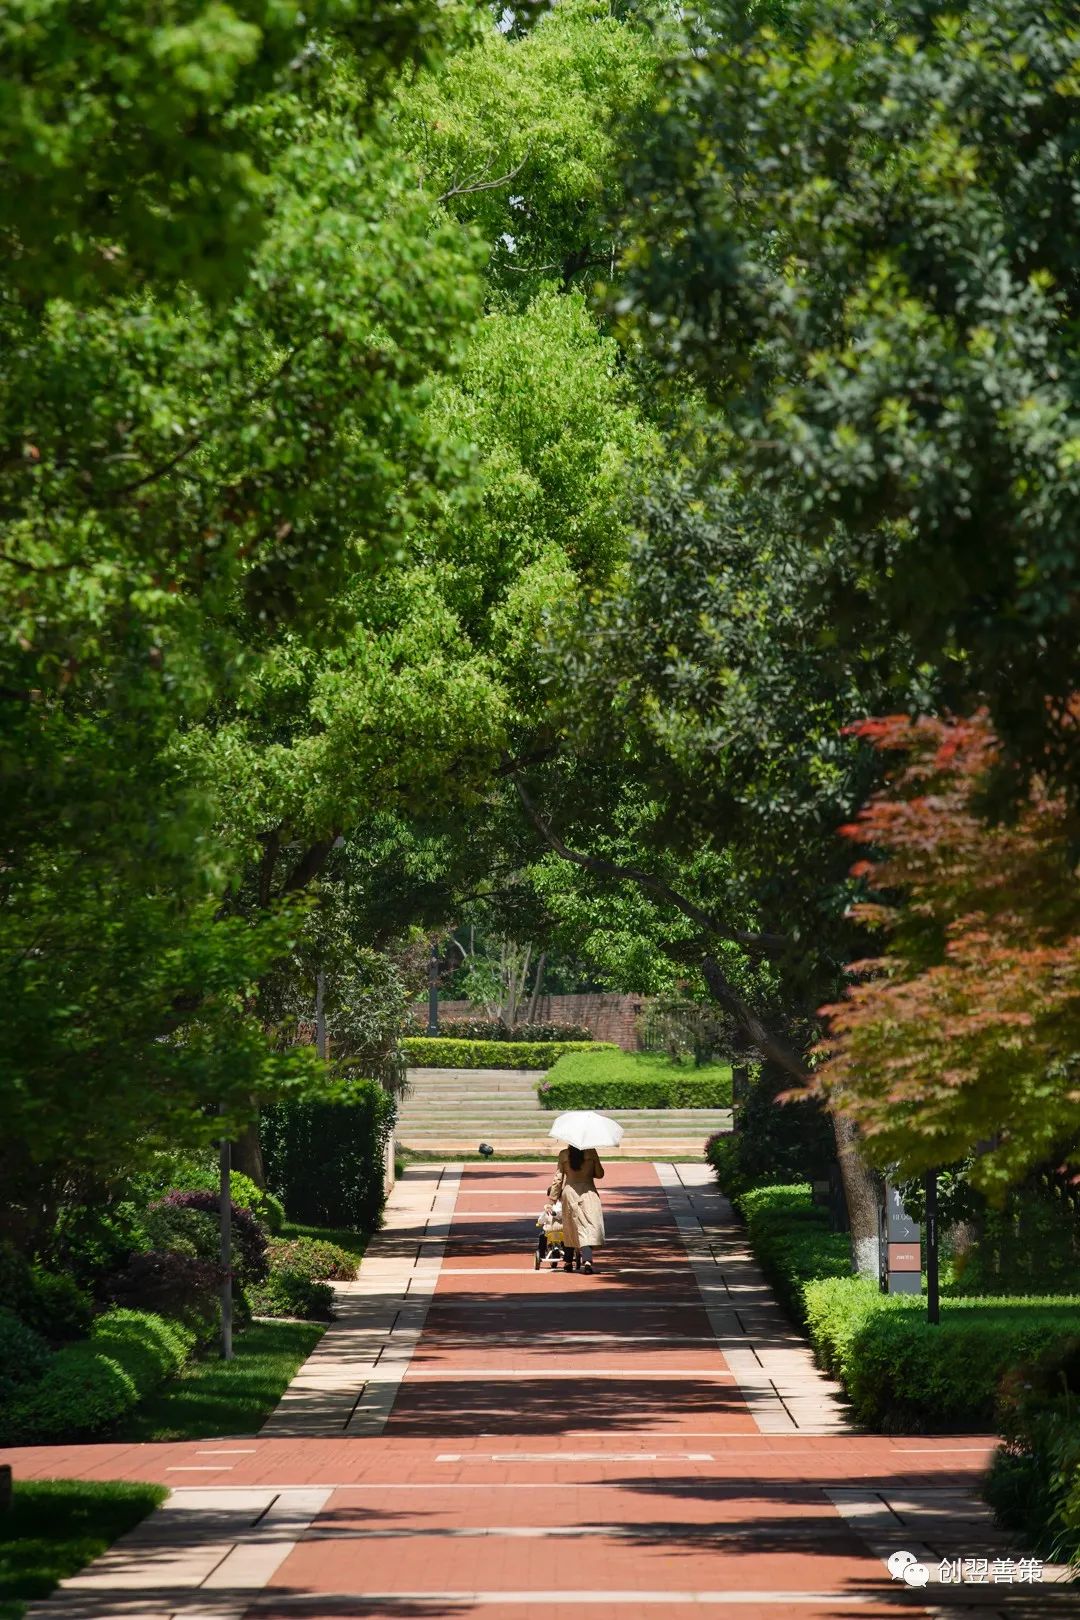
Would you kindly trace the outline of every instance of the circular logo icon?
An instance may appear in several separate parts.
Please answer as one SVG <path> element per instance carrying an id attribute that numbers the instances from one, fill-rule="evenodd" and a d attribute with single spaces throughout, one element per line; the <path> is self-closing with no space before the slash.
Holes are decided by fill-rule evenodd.
<path id="1" fill-rule="evenodd" d="M 905 1568 L 917 1561 L 914 1554 L 901 1550 L 893 1553 L 889 1558 L 887 1564 L 890 1573 L 894 1579 L 902 1579 Z"/>
<path id="2" fill-rule="evenodd" d="M 929 1568 L 915 1560 L 904 1567 L 903 1578 L 908 1585 L 916 1587 L 925 1586 L 929 1580 Z"/>

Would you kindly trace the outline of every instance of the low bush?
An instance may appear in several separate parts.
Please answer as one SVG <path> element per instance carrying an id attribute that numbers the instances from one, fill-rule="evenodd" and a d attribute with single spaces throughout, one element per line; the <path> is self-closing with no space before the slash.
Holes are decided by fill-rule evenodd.
<path id="1" fill-rule="evenodd" d="M 272 1239 L 269 1245 L 268 1254 L 271 1273 L 285 1271 L 306 1276 L 313 1281 L 349 1281 L 356 1277 L 357 1263 L 354 1257 L 337 1245 L 324 1240 L 299 1237 L 287 1239 Z"/>
<path id="2" fill-rule="evenodd" d="M 1008 1369 L 1080 1331 L 1080 1299 L 947 1298 L 942 1300 L 940 1324 L 928 1324 L 923 1297 L 882 1294 L 875 1279 L 851 1275 L 849 1239 L 830 1231 L 827 1213 L 811 1203 L 809 1185 L 760 1187 L 741 1194 L 735 1201 L 746 1221 L 750 1245 L 788 1312 L 805 1325 L 819 1363 L 840 1380 L 851 1401 L 855 1418 L 867 1426 L 893 1432 L 992 1428 L 997 1387 Z"/>
<path id="3" fill-rule="evenodd" d="M 39 1443 L 86 1439 L 102 1432 L 135 1406 L 140 1398 L 182 1367 L 198 1340 L 194 1330 L 152 1314 L 113 1309 L 96 1320 L 88 1340 L 66 1346 L 52 1355 L 38 1380 L 20 1389 L 0 1410 L 0 1444 Z"/>
<path id="4" fill-rule="evenodd" d="M 593 1037 L 589 1028 L 580 1025 L 553 1023 L 523 1023 L 510 1026 L 497 1021 L 467 1020 L 454 1020 L 440 1022 L 440 1038 L 510 1042 L 591 1042 Z"/>
<path id="5" fill-rule="evenodd" d="M 220 1254 L 220 1222 L 218 1213 L 174 1203 L 158 1202 L 146 1211 L 143 1224 L 143 1251 L 156 1253 L 171 1252 L 207 1262 L 216 1262 Z"/>
<path id="6" fill-rule="evenodd" d="M 281 1198 L 293 1221 L 370 1232 L 378 1227 L 384 1200 L 384 1152 L 396 1118 L 393 1097 L 373 1080 L 343 1080 L 333 1101 L 280 1103 L 264 1110 L 262 1117 L 262 1148 L 268 1183 Z"/>
<path id="7" fill-rule="evenodd" d="M 43 1337 L 25 1324 L 9 1309 L 0 1307 L 0 1405 L 11 1399 L 20 1386 L 33 1382 L 42 1375 L 50 1358 L 50 1350 Z"/>
<path id="8" fill-rule="evenodd" d="M 821 1360 L 844 1384 L 858 1422 L 892 1432 L 993 1428 L 998 1387 L 1011 1368 L 1080 1331 L 1080 1300 L 1041 1298 L 943 1299 L 939 1324 L 928 1323 L 924 1298 L 882 1295 L 872 1280 L 851 1278 L 842 1283 L 807 1285 L 806 1294 L 808 1329 Z"/>
<path id="9" fill-rule="evenodd" d="M 0 1305 L 13 1313 L 29 1327 L 52 1343 L 60 1343 L 79 1338 L 87 1332 L 93 1317 L 93 1304 L 89 1295 L 70 1277 L 33 1265 L 6 1244 L 0 1251 Z"/>
<path id="10" fill-rule="evenodd" d="M 811 1188 L 806 1184 L 761 1187 L 743 1192 L 734 1201 L 746 1223 L 749 1240 L 762 1269 L 787 1313 L 800 1325 L 807 1321 L 805 1289 L 817 1278 L 851 1278 L 851 1250 L 849 1238 L 830 1229 L 828 1211 L 811 1203 Z"/>
<path id="11" fill-rule="evenodd" d="M 301 1271 L 285 1270 L 272 1270 L 267 1280 L 250 1291 L 250 1304 L 255 1315 L 266 1317 L 286 1317 L 310 1320 L 328 1320 L 332 1317 L 333 1289 L 328 1283 L 315 1280 Z"/>
<path id="12" fill-rule="evenodd" d="M 241 1283 L 260 1282 L 267 1275 L 267 1236 L 261 1225 L 251 1213 L 230 1200 L 232 1249 L 236 1276 Z M 160 1211 L 168 1218 L 177 1216 L 178 1212 L 191 1211 L 213 1217 L 214 1223 L 220 1220 L 220 1206 L 218 1194 L 210 1191 L 170 1192 L 151 1208 L 150 1214 Z"/>
<path id="13" fill-rule="evenodd" d="M 548 1070 L 566 1053 L 581 1051 L 619 1051 L 611 1043 L 588 1042 L 540 1041 L 533 1042 L 479 1041 L 407 1036 L 402 1044 L 407 1063 L 414 1067 L 447 1068 L 495 1068 Z M 286 1198 L 286 1202 L 295 1217 L 297 1213 Z"/>
<path id="14" fill-rule="evenodd" d="M 997 1420 L 1002 1440 L 983 1490 L 1002 1524 L 1021 1533 L 1036 1555 L 1054 1562 L 1079 1562 L 1080 1554 L 1080 1338 L 1070 1336 L 1033 1360 L 1007 1372 L 998 1391 Z"/>
<path id="15" fill-rule="evenodd" d="M 174 1248 L 163 1250 L 155 1250 L 133 1255 L 125 1268 L 108 1280 L 107 1294 L 117 1305 L 186 1319 L 212 1316 L 224 1274 L 218 1262 Z"/>

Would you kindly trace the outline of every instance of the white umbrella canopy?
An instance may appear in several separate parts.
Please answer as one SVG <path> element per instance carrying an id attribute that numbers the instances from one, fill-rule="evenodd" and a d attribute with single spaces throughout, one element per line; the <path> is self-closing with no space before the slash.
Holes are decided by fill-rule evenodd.
<path id="1" fill-rule="evenodd" d="M 556 1118 L 549 1132 L 549 1136 L 580 1149 L 610 1147 L 618 1146 L 624 1137 L 624 1128 L 615 1121 L 594 1111 L 571 1111 L 562 1114 Z"/>

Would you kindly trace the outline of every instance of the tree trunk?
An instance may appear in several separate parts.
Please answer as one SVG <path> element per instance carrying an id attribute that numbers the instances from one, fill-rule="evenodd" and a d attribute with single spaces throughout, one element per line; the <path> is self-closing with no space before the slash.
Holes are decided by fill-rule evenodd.
<path id="1" fill-rule="evenodd" d="M 258 1120 L 247 1126 L 234 1141 L 232 1149 L 232 1169 L 247 1176 L 261 1189 L 265 1189 L 266 1179 L 260 1142 Z"/>
<path id="2" fill-rule="evenodd" d="M 537 965 L 533 987 L 526 1020 L 529 1024 L 535 1023 L 538 1004 L 541 991 L 546 962 L 546 952 L 541 952 Z"/>
<path id="3" fill-rule="evenodd" d="M 879 1273 L 878 1185 L 873 1172 L 863 1161 L 859 1148 L 857 1128 L 848 1118 L 830 1109 L 838 1158 L 847 1206 L 850 1225 L 854 1269 L 860 1275 L 877 1278 Z"/>

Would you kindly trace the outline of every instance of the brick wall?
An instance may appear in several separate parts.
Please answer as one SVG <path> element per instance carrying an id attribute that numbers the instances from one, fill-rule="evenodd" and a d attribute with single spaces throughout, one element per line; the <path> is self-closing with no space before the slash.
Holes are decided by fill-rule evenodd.
<path id="1" fill-rule="evenodd" d="M 644 1004 L 644 997 L 607 993 L 542 996 L 537 1003 L 535 1022 L 577 1024 L 588 1028 L 594 1039 L 611 1042 L 627 1050 L 638 1050 L 636 1024 L 637 1016 Z M 440 1023 L 466 1019 L 487 1020 L 488 1014 L 484 1008 L 465 1001 L 440 999 L 439 1008 Z M 414 1019 L 425 1028 L 427 1024 L 427 1003 L 416 1003 L 411 1009 Z"/>

